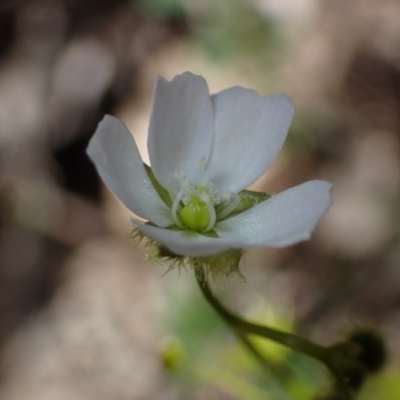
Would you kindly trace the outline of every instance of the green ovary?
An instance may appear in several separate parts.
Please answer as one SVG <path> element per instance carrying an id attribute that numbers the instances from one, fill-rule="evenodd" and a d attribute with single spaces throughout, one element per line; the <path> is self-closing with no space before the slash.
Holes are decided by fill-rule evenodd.
<path id="1" fill-rule="evenodd" d="M 180 213 L 180 216 L 183 223 L 187 228 L 197 231 L 201 231 L 207 228 L 210 222 L 210 213 L 206 204 L 206 203 L 194 196 L 189 203 L 184 206 Z"/>

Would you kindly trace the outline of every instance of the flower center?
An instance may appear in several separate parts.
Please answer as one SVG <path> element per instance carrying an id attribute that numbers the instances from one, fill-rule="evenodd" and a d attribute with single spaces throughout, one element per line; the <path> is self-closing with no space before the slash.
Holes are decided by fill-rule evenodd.
<path id="1" fill-rule="evenodd" d="M 218 219 L 226 217 L 230 213 L 237 207 L 240 201 L 239 195 L 235 193 L 225 193 L 221 195 L 217 190 L 213 189 L 213 184 L 204 180 L 194 183 L 188 181 L 185 173 L 181 172 L 175 175 L 179 188 L 177 193 L 174 197 L 174 200 L 171 209 L 172 216 L 175 223 L 179 228 L 193 230 L 199 232 L 208 232 L 213 229 Z"/>
<path id="2" fill-rule="evenodd" d="M 211 218 L 210 214 L 209 209 L 206 203 L 194 195 L 189 202 L 183 207 L 180 213 L 180 216 L 183 223 L 187 228 L 197 231 L 201 231 L 205 230 L 208 226 Z"/>

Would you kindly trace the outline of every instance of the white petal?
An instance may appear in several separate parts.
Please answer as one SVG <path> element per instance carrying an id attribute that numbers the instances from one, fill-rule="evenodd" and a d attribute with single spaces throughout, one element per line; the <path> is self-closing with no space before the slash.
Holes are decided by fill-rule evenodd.
<path id="1" fill-rule="evenodd" d="M 202 169 L 201 164 L 204 160 L 208 160 L 211 150 L 214 133 L 213 109 L 206 81 L 201 77 L 187 72 L 173 78 L 170 82 L 161 77 L 157 79 L 153 94 L 153 101 L 149 127 L 148 148 L 152 170 L 159 181 L 165 188 L 170 189 L 170 181 L 175 173 L 184 172 L 190 180 L 196 181 Z"/>
<path id="2" fill-rule="evenodd" d="M 218 223 L 216 230 L 220 237 L 240 241 L 242 247 L 264 246 L 279 247 L 290 245 L 309 238 L 318 221 L 330 206 L 332 202 L 330 191 L 332 184 L 325 181 L 313 180 L 291 188 L 236 216 Z"/>
<path id="3" fill-rule="evenodd" d="M 238 248 L 237 240 L 213 238 L 207 237 L 191 231 L 174 231 L 140 223 L 141 222 L 133 221 L 135 225 L 141 232 L 155 241 L 163 245 L 176 254 L 195 257 L 219 253 L 231 248 Z"/>
<path id="4" fill-rule="evenodd" d="M 212 97 L 215 113 L 215 137 L 210 162 L 207 168 L 207 177 L 213 182 L 215 187 L 234 192 L 238 192 L 255 182 L 268 168 L 281 148 L 287 135 L 288 130 L 294 114 L 294 108 L 289 98 L 285 94 L 271 95 L 262 97 L 255 91 L 238 87 L 234 87 L 219 93 Z"/>
<path id="5" fill-rule="evenodd" d="M 161 199 L 150 181 L 144 168 L 143 163 L 135 142 L 131 134 L 122 122 L 116 118 L 106 115 L 99 125 L 89 144 L 87 152 L 94 163 L 102 179 L 128 209 L 143 218 L 151 221 L 157 225 L 165 227 L 173 223 L 170 210 Z"/>

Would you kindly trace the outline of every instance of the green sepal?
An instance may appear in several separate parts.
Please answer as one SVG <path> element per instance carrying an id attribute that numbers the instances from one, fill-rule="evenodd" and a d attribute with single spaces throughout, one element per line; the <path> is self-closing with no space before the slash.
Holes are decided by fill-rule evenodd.
<path id="1" fill-rule="evenodd" d="M 214 279 L 221 277 L 235 276 L 240 278 L 241 280 L 245 280 L 239 269 L 239 263 L 244 253 L 244 249 L 237 249 L 231 248 L 221 253 L 197 257 L 189 257 L 188 261 L 199 275 L 203 279 L 207 280 Z"/>
<path id="2" fill-rule="evenodd" d="M 143 162 L 146 171 L 150 180 L 160 197 L 169 208 L 173 207 L 172 206 L 172 201 L 169 192 L 159 183 L 154 174 L 152 171 L 151 167 L 144 163 Z"/>
<path id="3" fill-rule="evenodd" d="M 264 192 L 258 192 L 247 190 L 242 190 L 239 194 L 240 198 L 240 202 L 238 206 L 230 215 L 231 216 L 239 214 L 267 200 L 273 196 L 273 194 L 269 194 Z"/>
<path id="4" fill-rule="evenodd" d="M 197 232 L 201 235 L 212 238 L 219 238 L 219 236 L 215 230 L 209 230 L 211 231 L 203 232 Z"/>
<path id="5" fill-rule="evenodd" d="M 134 227 L 128 237 L 144 243 L 146 250 L 146 257 L 149 262 L 155 264 L 168 264 L 168 271 L 175 269 L 193 269 L 205 279 L 209 280 L 217 278 L 230 276 L 245 280 L 239 269 L 239 263 L 244 253 L 244 249 L 238 249 L 232 248 L 217 254 L 193 257 L 176 254 L 163 245 L 151 239 Z M 200 234 L 191 230 L 184 231 L 186 234 Z M 210 231 L 204 235 L 217 235 L 215 231 Z"/>
<path id="6" fill-rule="evenodd" d="M 243 190 L 237 194 L 240 196 L 240 202 L 238 206 L 231 213 L 224 217 L 220 219 L 218 219 L 219 221 L 227 219 L 239 214 L 255 206 L 272 197 L 275 194 L 270 194 L 263 192 L 258 192 L 247 190 Z M 222 203 L 216 207 L 217 216 L 219 211 L 221 211 L 227 206 L 223 203 Z"/>

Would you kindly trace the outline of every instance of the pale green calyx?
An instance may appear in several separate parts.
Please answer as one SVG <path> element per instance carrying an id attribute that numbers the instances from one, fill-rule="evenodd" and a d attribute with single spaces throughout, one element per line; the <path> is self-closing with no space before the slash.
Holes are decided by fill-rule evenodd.
<path id="1" fill-rule="evenodd" d="M 220 277 L 226 277 L 230 276 L 234 279 L 238 279 L 245 281 L 244 277 L 241 273 L 239 267 L 239 263 L 244 253 L 244 249 L 235 249 L 233 248 L 217 254 L 209 255 L 198 257 L 193 257 L 185 256 L 173 253 L 169 249 L 140 232 L 140 230 L 133 228 L 130 233 L 129 237 L 143 243 L 146 248 L 146 260 L 152 264 L 164 264 L 168 265 L 168 272 L 174 269 L 192 269 L 203 279 L 216 279 Z"/>

